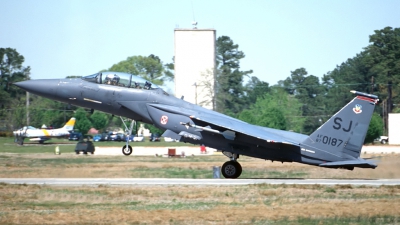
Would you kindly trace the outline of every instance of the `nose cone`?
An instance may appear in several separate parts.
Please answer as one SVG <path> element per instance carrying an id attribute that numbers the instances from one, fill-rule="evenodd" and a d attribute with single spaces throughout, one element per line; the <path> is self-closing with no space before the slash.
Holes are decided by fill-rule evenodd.
<path id="1" fill-rule="evenodd" d="M 60 79 L 40 79 L 38 80 L 30 80 L 14 83 L 14 85 L 31 93 L 36 94 L 43 97 L 52 98 L 56 97 L 56 92 L 57 88 L 59 85 Z"/>

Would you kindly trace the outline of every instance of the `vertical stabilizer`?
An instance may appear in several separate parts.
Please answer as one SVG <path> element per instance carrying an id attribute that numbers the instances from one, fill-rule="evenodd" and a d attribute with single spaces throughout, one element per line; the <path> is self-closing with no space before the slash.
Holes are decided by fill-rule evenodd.
<path id="1" fill-rule="evenodd" d="M 72 131 L 74 127 L 76 119 L 73 117 L 64 125 L 63 129 L 64 129 L 68 131 Z"/>
<path id="2" fill-rule="evenodd" d="M 355 91 L 350 91 L 356 95 L 356 97 L 320 127 L 305 140 L 302 145 L 321 150 L 337 156 L 343 159 L 350 159 L 359 158 L 361 150 L 369 125 L 375 106 L 378 100 L 377 96 Z"/>

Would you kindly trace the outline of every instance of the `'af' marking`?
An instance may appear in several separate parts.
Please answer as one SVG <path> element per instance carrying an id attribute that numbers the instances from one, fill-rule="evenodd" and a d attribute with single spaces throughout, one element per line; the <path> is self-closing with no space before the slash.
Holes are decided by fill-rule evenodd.
<path id="1" fill-rule="evenodd" d="M 341 129 L 342 128 L 343 131 L 348 132 L 351 130 L 352 124 L 352 119 L 350 122 L 347 129 L 343 128 L 342 127 L 342 126 L 341 122 L 343 121 L 342 118 L 338 117 L 337 116 L 334 120 L 334 124 L 336 125 L 333 125 L 333 128 L 337 130 Z"/>

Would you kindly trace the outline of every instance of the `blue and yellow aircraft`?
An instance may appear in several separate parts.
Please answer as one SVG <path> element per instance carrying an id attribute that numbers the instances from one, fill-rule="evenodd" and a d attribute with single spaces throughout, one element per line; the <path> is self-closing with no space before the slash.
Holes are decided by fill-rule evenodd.
<path id="1" fill-rule="evenodd" d="M 76 119 L 72 117 L 62 128 L 52 129 L 47 129 L 41 128 L 41 129 L 30 126 L 24 126 L 24 127 L 13 132 L 15 139 L 16 142 L 21 145 L 23 144 L 25 138 L 29 138 L 31 142 L 32 141 L 38 141 L 39 143 L 43 143 L 53 137 L 61 138 L 62 137 L 68 137 L 73 129 Z"/>

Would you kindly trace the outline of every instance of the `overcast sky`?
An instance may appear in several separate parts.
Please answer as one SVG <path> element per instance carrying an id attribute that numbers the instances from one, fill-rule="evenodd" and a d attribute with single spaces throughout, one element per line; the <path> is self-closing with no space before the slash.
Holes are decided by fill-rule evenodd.
<path id="1" fill-rule="evenodd" d="M 308 74 L 320 77 L 363 50 L 369 43 L 369 36 L 376 30 L 382 29 L 387 26 L 400 27 L 400 1 L 396 0 L 278 0 L 273 1 L 263 0 L 225 0 L 183 0 L 177 1 L 124 0 L 0 0 L 0 47 L 14 48 L 25 57 L 24 66 L 31 66 L 31 79 L 52 78 L 63 78 L 69 75 L 89 75 L 112 66 L 130 56 L 139 55 L 147 56 L 151 54 L 159 56 L 163 63 L 170 63 L 174 54 L 174 28 L 191 28 L 193 19 L 198 22 L 198 28 L 214 28 L 218 37 L 224 35 L 230 37 L 247 56 L 240 61 L 242 70 L 254 70 L 252 75 L 273 85 L 289 76 L 291 71 L 301 67 L 307 68 Z"/>

